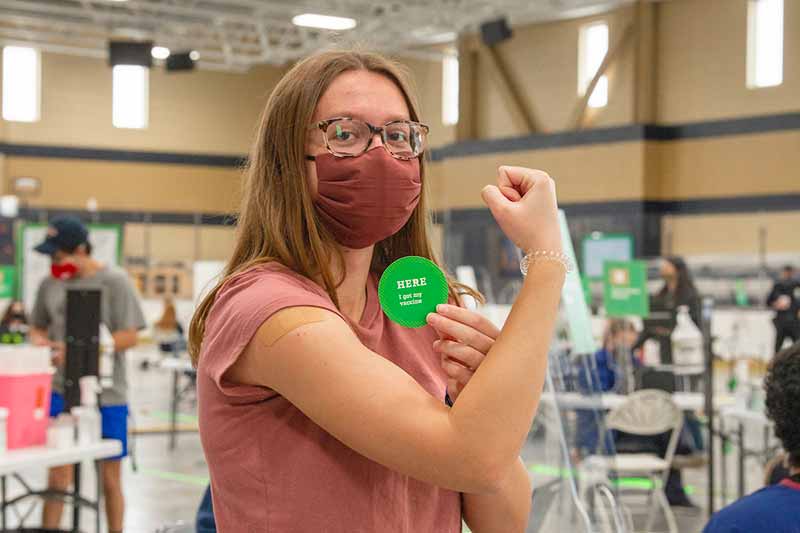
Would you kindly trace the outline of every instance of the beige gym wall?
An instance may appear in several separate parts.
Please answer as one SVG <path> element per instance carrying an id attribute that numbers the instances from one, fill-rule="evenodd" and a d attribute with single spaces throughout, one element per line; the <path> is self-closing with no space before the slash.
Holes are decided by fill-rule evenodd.
<path id="1" fill-rule="evenodd" d="M 41 180 L 41 195 L 28 200 L 31 207 L 84 209 L 89 198 L 96 198 L 100 210 L 149 211 L 193 213 L 229 213 L 236 208 L 240 186 L 240 174 L 239 169 L 177 164 L 136 163 L 70 159 L 20 157 L 6 156 L 5 161 L 7 176 L 35 176 Z"/>
<path id="2" fill-rule="evenodd" d="M 484 207 L 479 193 L 485 185 L 496 183 L 497 170 L 500 165 L 522 166 L 546 170 L 556 181 L 559 201 L 565 203 L 597 202 L 641 199 L 644 194 L 644 150 L 641 142 L 629 142 L 580 146 L 558 149 L 523 151 L 454 158 L 435 163 L 431 168 L 433 196 L 432 203 L 436 209 L 450 209 Z"/>
<path id="3" fill-rule="evenodd" d="M 527 102 L 542 132 L 553 132 L 571 129 L 570 119 L 579 100 L 577 71 L 578 67 L 578 41 L 580 28 L 595 21 L 607 21 L 609 25 L 609 40 L 612 47 L 626 26 L 633 20 L 636 9 L 629 7 L 599 16 L 531 25 L 514 29 L 513 38 L 497 45 L 498 52 L 510 75 L 522 90 L 521 95 Z M 500 75 L 497 65 L 485 47 L 474 42 L 477 52 L 477 103 L 476 132 L 480 139 L 497 138 L 530 134 Z M 610 93 L 608 106 L 599 112 L 589 114 L 589 125 L 598 127 L 631 123 L 633 119 L 633 75 L 634 55 L 630 47 L 622 52 L 608 73 Z"/>
<path id="4" fill-rule="evenodd" d="M 43 53 L 41 65 L 41 120 L 32 123 L 4 122 L 2 141 L 9 143 L 153 151 L 242 155 L 247 152 L 253 131 L 270 91 L 282 73 L 282 69 L 266 66 L 253 69 L 245 75 L 204 70 L 169 74 L 157 66 L 149 71 L 149 125 L 143 130 L 114 128 L 112 124 L 112 71 L 105 60 L 66 55 Z"/>
<path id="5" fill-rule="evenodd" d="M 669 216 L 662 219 L 662 249 L 665 254 L 684 255 L 745 254 L 758 255 L 760 251 L 760 232 L 764 230 L 766 237 L 766 254 L 798 252 L 800 246 L 797 229 L 800 225 L 800 211 L 772 213 L 768 212 L 702 215 Z"/>
<path id="6" fill-rule="evenodd" d="M 429 180 L 434 208 L 481 207 L 480 188 L 494 180 L 498 164 L 520 164 L 545 169 L 556 178 L 562 203 L 645 199 L 662 200 L 729 197 L 800 192 L 800 181 L 793 172 L 800 162 L 800 132 L 788 131 L 664 141 L 636 141 L 450 158 L 430 164 Z M 673 0 L 648 4 L 653 61 L 637 68 L 635 46 L 623 51 L 611 67 L 609 106 L 591 113 L 587 127 L 631 124 L 637 115 L 634 110 L 651 87 L 652 120 L 672 124 L 800 111 L 800 1 L 785 1 L 784 84 L 776 88 L 753 90 L 746 89 L 746 0 Z M 239 155 L 245 153 L 260 107 L 282 70 L 264 66 L 244 75 L 202 71 L 171 76 L 154 69 L 151 80 L 151 128 L 143 133 L 111 128 L 111 73 L 104 61 L 44 54 L 42 122 L 30 125 L 0 122 L 0 142 L 64 145 Z M 41 175 L 46 188 L 33 205 L 81 208 L 92 191 L 103 209 L 227 212 L 235 205 L 239 178 L 234 168 L 7 157 L 0 157 L 0 172 L 6 176 Z M 609 21 L 611 46 L 637 14 L 632 5 L 603 15 L 515 28 L 513 39 L 498 45 L 500 55 L 543 129 L 554 133 L 566 129 L 577 102 L 578 30 L 597 19 Z M 490 54 L 473 40 L 476 111 L 474 132 L 479 140 L 528 134 Z M 421 96 L 422 117 L 431 125 L 431 146 L 443 146 L 455 141 L 455 128 L 441 125 L 441 64 L 425 59 L 402 59 L 410 68 Z M 88 176 L 87 186 L 61 183 L 64 176 Z M 692 222 L 701 234 L 705 219 L 695 217 Z M 99 88 L 86 94 L 86 86 Z"/>
<path id="7" fill-rule="evenodd" d="M 799 111 L 800 107 L 800 1 L 784 0 L 784 78 L 781 86 L 749 90 L 746 86 L 747 24 L 747 0 L 671 0 L 658 3 L 658 120 L 662 123 L 679 123 Z"/>

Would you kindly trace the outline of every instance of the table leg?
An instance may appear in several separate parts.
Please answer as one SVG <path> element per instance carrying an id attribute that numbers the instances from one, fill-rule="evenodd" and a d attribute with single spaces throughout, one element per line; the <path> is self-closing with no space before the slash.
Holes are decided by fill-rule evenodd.
<path id="1" fill-rule="evenodd" d="M 172 394 L 170 437 L 169 442 L 169 448 L 171 451 L 175 449 L 176 444 L 177 422 L 178 396 L 178 389 L 179 373 L 176 369 L 173 373 Z"/>
<path id="2" fill-rule="evenodd" d="M 727 506 L 728 499 L 727 498 L 728 484 L 726 451 L 729 444 L 729 440 L 725 429 L 724 418 L 719 417 L 721 444 L 721 476 L 722 492 L 721 497 L 722 507 Z"/>
<path id="3" fill-rule="evenodd" d="M 738 431 L 739 447 L 739 463 L 738 467 L 739 473 L 738 495 L 740 499 L 745 495 L 745 457 L 746 451 L 744 439 L 745 434 L 743 422 L 740 419 Z"/>
<path id="4" fill-rule="evenodd" d="M 101 533 L 101 512 L 103 508 L 104 498 L 103 482 L 102 461 L 96 459 L 95 463 L 96 479 L 96 497 L 95 502 L 97 506 L 96 511 L 96 533 Z"/>
<path id="5" fill-rule="evenodd" d="M 81 479 L 81 466 L 79 462 L 73 465 L 74 480 L 73 503 L 73 511 L 72 532 L 77 533 L 80 531 L 80 509 Z"/>
<path id="6" fill-rule="evenodd" d="M 6 508 L 6 500 L 7 496 L 6 491 L 6 476 L 0 476 L 0 525 L 2 525 L 2 531 L 7 531 Z"/>

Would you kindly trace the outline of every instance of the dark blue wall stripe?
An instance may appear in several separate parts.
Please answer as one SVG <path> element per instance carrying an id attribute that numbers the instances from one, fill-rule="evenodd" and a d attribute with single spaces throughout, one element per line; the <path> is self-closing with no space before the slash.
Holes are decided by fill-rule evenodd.
<path id="1" fill-rule="evenodd" d="M 719 137 L 800 129 L 800 113 L 787 113 L 776 115 L 751 117 L 672 125 L 633 125 L 549 134 L 536 134 L 527 136 L 456 143 L 431 151 L 431 159 L 435 161 L 456 157 L 482 155 L 491 153 L 550 149 L 586 145 L 649 140 L 658 141 Z"/>
<path id="2" fill-rule="evenodd" d="M 132 151 L 112 149 L 85 148 L 41 145 L 0 144 L 0 152 L 9 155 L 48 158 L 81 159 L 122 162 L 151 163 L 162 163 L 222 167 L 238 167 L 243 165 L 245 161 L 245 156 L 212 155 L 204 154 Z"/>
<path id="3" fill-rule="evenodd" d="M 448 158 L 479 155 L 502 152 L 551 149 L 575 146 L 634 141 L 644 139 L 646 127 L 639 125 L 629 125 L 625 126 L 548 134 L 537 134 L 520 137 L 513 137 L 485 140 L 461 142 L 431 150 L 431 160 L 436 161 Z"/>
<path id="4" fill-rule="evenodd" d="M 652 200 L 642 201 L 638 200 L 576 203 L 568 203 L 560 204 L 568 216 L 572 217 L 645 214 L 660 215 L 699 215 L 733 213 L 791 211 L 800 210 L 800 194 L 786 194 L 784 195 L 759 195 L 724 198 L 711 198 L 684 200 L 656 201 Z M 487 208 L 467 208 L 448 211 L 438 211 L 433 215 L 436 223 L 448 222 L 457 224 L 466 221 L 480 213 L 488 213 Z"/>
<path id="5" fill-rule="evenodd" d="M 54 208 L 20 208 L 19 218 L 30 221 L 44 221 L 57 216 L 68 215 L 75 216 L 88 223 L 111 223 L 115 224 L 134 223 L 179 224 L 198 224 L 216 226 L 229 226 L 235 224 L 235 217 L 231 215 L 208 213 L 197 214 L 172 212 L 131 211 L 111 210 L 103 210 L 92 214 L 84 210 L 77 210 Z"/>
<path id="6" fill-rule="evenodd" d="M 561 206 L 570 217 L 615 216 L 623 217 L 642 214 L 653 215 L 688 215 L 800 210 L 800 194 L 788 194 L 784 195 L 762 195 L 726 198 L 714 198 L 668 201 L 641 201 L 637 200 L 581 203 L 566 203 Z M 231 226 L 236 224 L 236 216 L 229 214 L 207 213 L 194 214 L 190 213 L 106 210 L 91 214 L 83 210 L 32 208 L 24 208 L 20 210 L 19 218 L 31 221 L 47 220 L 60 215 L 73 215 L 87 222 L 104 223 L 117 223 L 196 224 L 216 226 Z M 490 216 L 487 209 L 478 207 L 444 211 L 438 211 L 433 214 L 435 222 L 457 224 L 472 220 L 476 216 Z"/>
<path id="7" fill-rule="evenodd" d="M 783 114 L 670 125 L 633 125 L 546 134 L 537 134 L 518 137 L 462 142 L 431 150 L 430 156 L 433 162 L 449 158 L 504 152 L 553 149 L 577 146 L 646 140 L 666 141 L 792 130 L 800 130 L 800 112 Z M 0 143 L 0 154 L 21 156 L 147 163 L 164 163 L 221 167 L 239 167 L 245 164 L 246 156 L 136 151 L 108 149 Z"/>

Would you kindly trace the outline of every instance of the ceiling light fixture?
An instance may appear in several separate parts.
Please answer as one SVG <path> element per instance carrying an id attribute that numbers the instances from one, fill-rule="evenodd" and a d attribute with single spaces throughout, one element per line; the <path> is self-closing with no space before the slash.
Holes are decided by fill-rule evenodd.
<path id="1" fill-rule="evenodd" d="M 298 26 L 334 30 L 347 30 L 355 28 L 357 24 L 356 20 L 351 18 L 331 16 L 311 13 L 306 13 L 293 17 L 292 21 L 294 25 Z"/>

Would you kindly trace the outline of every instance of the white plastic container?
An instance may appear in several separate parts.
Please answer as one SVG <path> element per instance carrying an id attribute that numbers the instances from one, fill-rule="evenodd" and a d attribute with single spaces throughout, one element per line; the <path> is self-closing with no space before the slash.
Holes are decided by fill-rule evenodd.
<path id="1" fill-rule="evenodd" d="M 661 364 L 661 355 L 660 344 L 658 341 L 651 339 L 647 339 L 643 345 L 643 363 L 647 366 L 656 366 Z"/>
<path id="2" fill-rule="evenodd" d="M 101 420 L 99 412 L 96 407 L 87 407 L 79 406 L 71 409 L 71 413 L 74 417 L 77 429 L 77 442 L 80 446 L 99 442 L 101 438 Z"/>
<path id="3" fill-rule="evenodd" d="M 52 377 L 54 370 L 50 362 L 50 349 L 46 347 L 36 347 L 29 345 L 0 345 L 0 406 L 8 410 L 5 435 L 5 447 L 10 450 L 32 446 L 40 446 L 45 444 L 51 393 Z"/>
<path id="4" fill-rule="evenodd" d="M 50 448 L 59 449 L 72 447 L 75 443 L 75 421 L 73 416 L 61 413 L 56 419 L 51 421 L 47 431 L 47 446 Z"/>
<path id="5" fill-rule="evenodd" d="M 113 387 L 113 379 L 115 362 L 114 345 L 113 335 L 105 324 L 101 324 L 99 334 L 99 362 L 98 366 L 99 382 L 101 386 L 105 389 Z"/>
<path id="6" fill-rule="evenodd" d="M 703 338 L 702 334 L 692 320 L 687 306 L 680 306 L 678 309 L 676 326 L 671 335 L 673 363 L 676 365 L 703 365 L 704 359 Z"/>
<path id="7" fill-rule="evenodd" d="M 77 442 L 82 445 L 94 443 L 101 440 L 102 429 L 100 412 L 97 406 L 97 396 L 101 389 L 96 376 L 90 376 L 80 377 L 79 384 L 81 395 L 81 405 L 71 409 L 71 413 L 74 417 L 76 421 L 77 431 Z"/>

